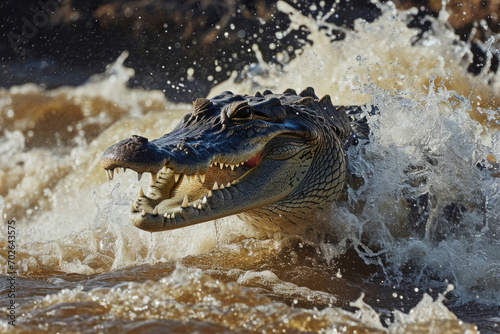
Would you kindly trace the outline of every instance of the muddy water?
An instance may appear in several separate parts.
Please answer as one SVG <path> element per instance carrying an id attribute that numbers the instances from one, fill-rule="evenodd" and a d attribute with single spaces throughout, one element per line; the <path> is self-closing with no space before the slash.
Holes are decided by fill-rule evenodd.
<path id="1" fill-rule="evenodd" d="M 0 91 L 0 207 L 3 217 L 1 246 L 2 332 L 93 333 L 199 332 L 208 333 L 233 332 L 459 333 L 500 332 L 500 183 L 494 159 L 500 156 L 500 138 L 497 132 L 500 91 L 498 75 L 486 73 L 473 77 L 465 71 L 472 56 L 467 45 L 459 42 L 443 23 L 444 17 L 432 21 L 433 29 L 417 40 L 418 31 L 407 28 L 407 14 L 381 4 L 384 14 L 372 23 L 357 21 L 354 31 L 346 31 L 346 40 L 333 41 L 327 32 L 334 27 L 324 22 L 324 16 L 306 18 L 280 3 L 296 25 L 308 27 L 310 41 L 291 62 L 282 58 L 283 68 L 260 62 L 259 76 L 249 71 L 244 81 L 235 84 L 234 77 L 216 87 L 211 95 L 227 89 L 242 93 L 314 86 L 318 95 L 330 94 L 335 104 L 374 104 L 381 113 L 367 117 L 371 128 L 371 140 L 348 151 L 348 159 L 353 172 L 365 180 L 359 187 L 349 189 L 347 199 L 333 204 L 330 229 L 299 237 L 285 234 L 267 235 L 232 217 L 173 231 L 151 234 L 132 227 L 128 220 L 129 204 L 140 188 L 134 172 L 119 174 L 109 183 L 97 160 L 110 144 L 134 134 L 156 139 L 174 127 L 191 106 L 170 103 L 162 92 L 127 88 L 125 84 L 134 72 L 122 66 L 126 53 L 102 75 L 82 86 L 45 90 L 29 84 Z M 15 300 L 15 327 L 9 325 L 10 301 Z M 9 247 L 15 246 L 15 256 L 9 264 Z M 7 239 L 8 231 L 15 231 L 15 238 Z"/>

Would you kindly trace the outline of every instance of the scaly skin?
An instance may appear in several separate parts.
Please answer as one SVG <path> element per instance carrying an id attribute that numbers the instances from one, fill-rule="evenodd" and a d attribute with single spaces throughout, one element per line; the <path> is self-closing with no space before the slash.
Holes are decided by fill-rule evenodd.
<path id="1" fill-rule="evenodd" d="M 289 88 L 284 94 L 273 94 L 269 91 L 254 96 L 242 95 L 225 92 L 211 99 L 196 99 L 193 113 L 187 114 L 172 132 L 150 142 L 146 138 L 135 136 L 121 141 L 106 150 L 100 161 L 111 179 L 116 168 L 132 169 L 141 175 L 145 172 L 151 173 L 153 180 L 145 195 L 142 189 L 131 206 L 131 220 L 138 228 L 148 231 L 161 231 L 183 227 L 235 214 L 243 219 L 264 229 L 290 229 L 305 226 L 317 209 L 326 207 L 339 196 L 345 186 L 346 166 L 344 147 L 355 137 L 344 109 L 333 106 L 328 95 L 319 100 L 311 87 L 298 94 Z"/>

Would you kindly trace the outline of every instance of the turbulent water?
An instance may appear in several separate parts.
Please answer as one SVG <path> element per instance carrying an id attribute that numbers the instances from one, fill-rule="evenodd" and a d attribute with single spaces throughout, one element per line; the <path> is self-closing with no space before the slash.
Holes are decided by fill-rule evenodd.
<path id="1" fill-rule="evenodd" d="M 44 90 L 32 83 L 0 91 L 0 206 L 3 217 L 0 261 L 1 265 L 2 313 L 0 331 L 6 333 L 39 332 L 92 333 L 215 332 L 450 333 L 500 332 L 500 179 L 495 158 L 500 157 L 500 136 L 497 131 L 500 102 L 500 75 L 486 72 L 474 77 L 465 70 L 473 57 L 467 44 L 462 42 L 445 26 L 446 14 L 430 20 L 432 28 L 420 37 L 420 30 L 407 28 L 408 13 L 395 10 L 390 4 L 380 6 L 383 14 L 372 23 L 356 20 L 354 30 L 344 30 L 346 39 L 334 40 L 331 29 L 341 29 L 325 22 L 335 11 L 322 13 L 315 18 L 303 16 L 282 2 L 279 8 L 290 15 L 293 29 L 304 25 L 310 32 L 308 40 L 294 59 L 279 58 L 282 67 L 261 62 L 248 68 L 242 81 L 238 73 L 212 90 L 210 96 L 225 90 L 246 94 L 265 89 L 280 91 L 314 86 L 318 95 L 330 94 L 334 104 L 372 104 L 380 112 L 367 116 L 371 129 L 370 140 L 347 151 L 351 172 L 365 180 L 348 189 L 348 198 L 332 205 L 331 229 L 327 232 L 300 238 L 285 234 L 265 235 L 233 217 L 176 230 L 151 234 L 137 229 L 128 222 L 129 205 L 139 188 L 135 173 L 119 174 L 109 183 L 97 160 L 108 146 L 133 134 L 155 139 L 172 129 L 192 106 L 169 103 L 163 92 L 126 88 L 126 83 L 134 72 L 122 65 L 125 53 L 103 75 L 97 75 L 82 86 Z M 251 48 L 259 58 L 260 52 L 255 45 Z"/>

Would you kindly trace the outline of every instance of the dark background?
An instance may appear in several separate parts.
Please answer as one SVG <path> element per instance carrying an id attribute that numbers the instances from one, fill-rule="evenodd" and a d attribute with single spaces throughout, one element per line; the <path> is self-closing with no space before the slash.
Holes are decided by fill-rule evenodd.
<path id="1" fill-rule="evenodd" d="M 252 44 L 258 44 L 266 62 L 276 62 L 276 53 L 283 52 L 293 58 L 295 49 L 300 47 L 308 32 L 304 28 L 281 39 L 276 39 L 276 32 L 285 30 L 289 24 L 288 15 L 278 11 L 274 0 L 241 1 L 189 0 L 102 0 L 98 1 L 82 0 L 11 0 L 0 3 L 0 86 L 5 87 L 31 82 L 41 84 L 48 89 L 64 85 L 81 85 L 93 74 L 100 73 L 126 49 L 130 54 L 124 65 L 135 69 L 136 74 L 128 85 L 163 90 L 173 101 L 192 101 L 195 97 L 204 96 L 213 85 L 225 80 L 234 69 L 243 77 L 251 64 L 257 62 L 254 52 L 250 51 Z M 500 32 L 500 1 L 451 1 L 447 6 L 451 15 L 448 22 L 462 40 L 471 40 L 475 58 L 468 70 L 476 74 L 480 72 L 486 60 L 484 43 L 493 33 Z M 372 21 L 380 14 L 380 10 L 368 0 L 343 0 L 338 5 L 331 1 L 286 1 L 302 12 L 315 16 L 334 6 L 338 15 L 330 17 L 329 21 L 343 27 L 351 28 L 355 19 L 360 18 Z M 410 24 L 426 30 L 431 28 L 424 18 L 426 14 L 436 16 L 441 8 L 441 1 L 399 1 L 395 4 L 402 9 L 414 6 L 420 9 Z M 498 64 L 498 50 L 490 70 L 496 71 Z M 187 68 L 195 69 L 192 80 L 187 79 Z M 336 32 L 332 38 L 342 38 L 342 32 Z M 271 42 L 277 46 L 271 50 L 268 46 Z"/>

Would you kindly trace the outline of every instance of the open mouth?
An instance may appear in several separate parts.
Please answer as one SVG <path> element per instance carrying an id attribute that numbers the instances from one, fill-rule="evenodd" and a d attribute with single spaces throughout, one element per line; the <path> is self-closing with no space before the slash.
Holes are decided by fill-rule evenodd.
<path id="1" fill-rule="evenodd" d="M 234 199 L 245 197 L 244 189 L 239 189 L 238 185 L 263 161 L 262 150 L 247 160 L 236 163 L 230 163 L 218 161 L 212 162 L 208 169 L 202 167 L 194 175 L 175 173 L 176 166 L 172 165 L 166 165 L 157 173 L 151 173 L 151 181 L 146 191 L 139 189 L 139 194 L 131 204 L 131 211 L 130 216 L 131 220 L 137 227 L 147 230 L 157 230 L 161 226 L 165 229 L 174 228 L 217 218 L 219 212 L 228 210 L 228 206 L 235 206 Z M 119 172 L 120 168 L 106 169 L 107 179 L 112 179 L 115 173 Z M 142 173 L 138 173 L 138 180 L 142 178 Z"/>
<path id="2" fill-rule="evenodd" d="M 121 170 L 131 169 L 138 173 L 139 181 L 144 173 L 151 173 L 151 179 L 148 188 L 139 188 L 138 195 L 131 203 L 130 220 L 137 227 L 146 231 L 155 232 L 175 229 L 245 212 L 246 216 L 254 214 L 261 216 L 263 211 L 254 212 L 254 210 L 266 207 L 283 199 L 296 189 L 306 176 L 313 156 L 309 145 L 299 138 L 283 133 L 262 140 L 257 144 L 248 145 L 244 151 L 237 151 L 226 154 L 213 153 L 209 156 L 187 152 L 180 153 L 174 149 L 169 152 L 158 148 L 157 144 L 149 141 L 145 138 L 137 136 L 121 141 L 107 149 L 101 158 L 101 165 L 105 168 L 108 180 Z M 274 207 L 265 210 L 271 210 L 273 216 L 281 217 Z M 199 148 L 198 152 L 206 152 L 205 148 Z M 266 213 L 266 219 L 270 219 L 270 213 Z"/>

